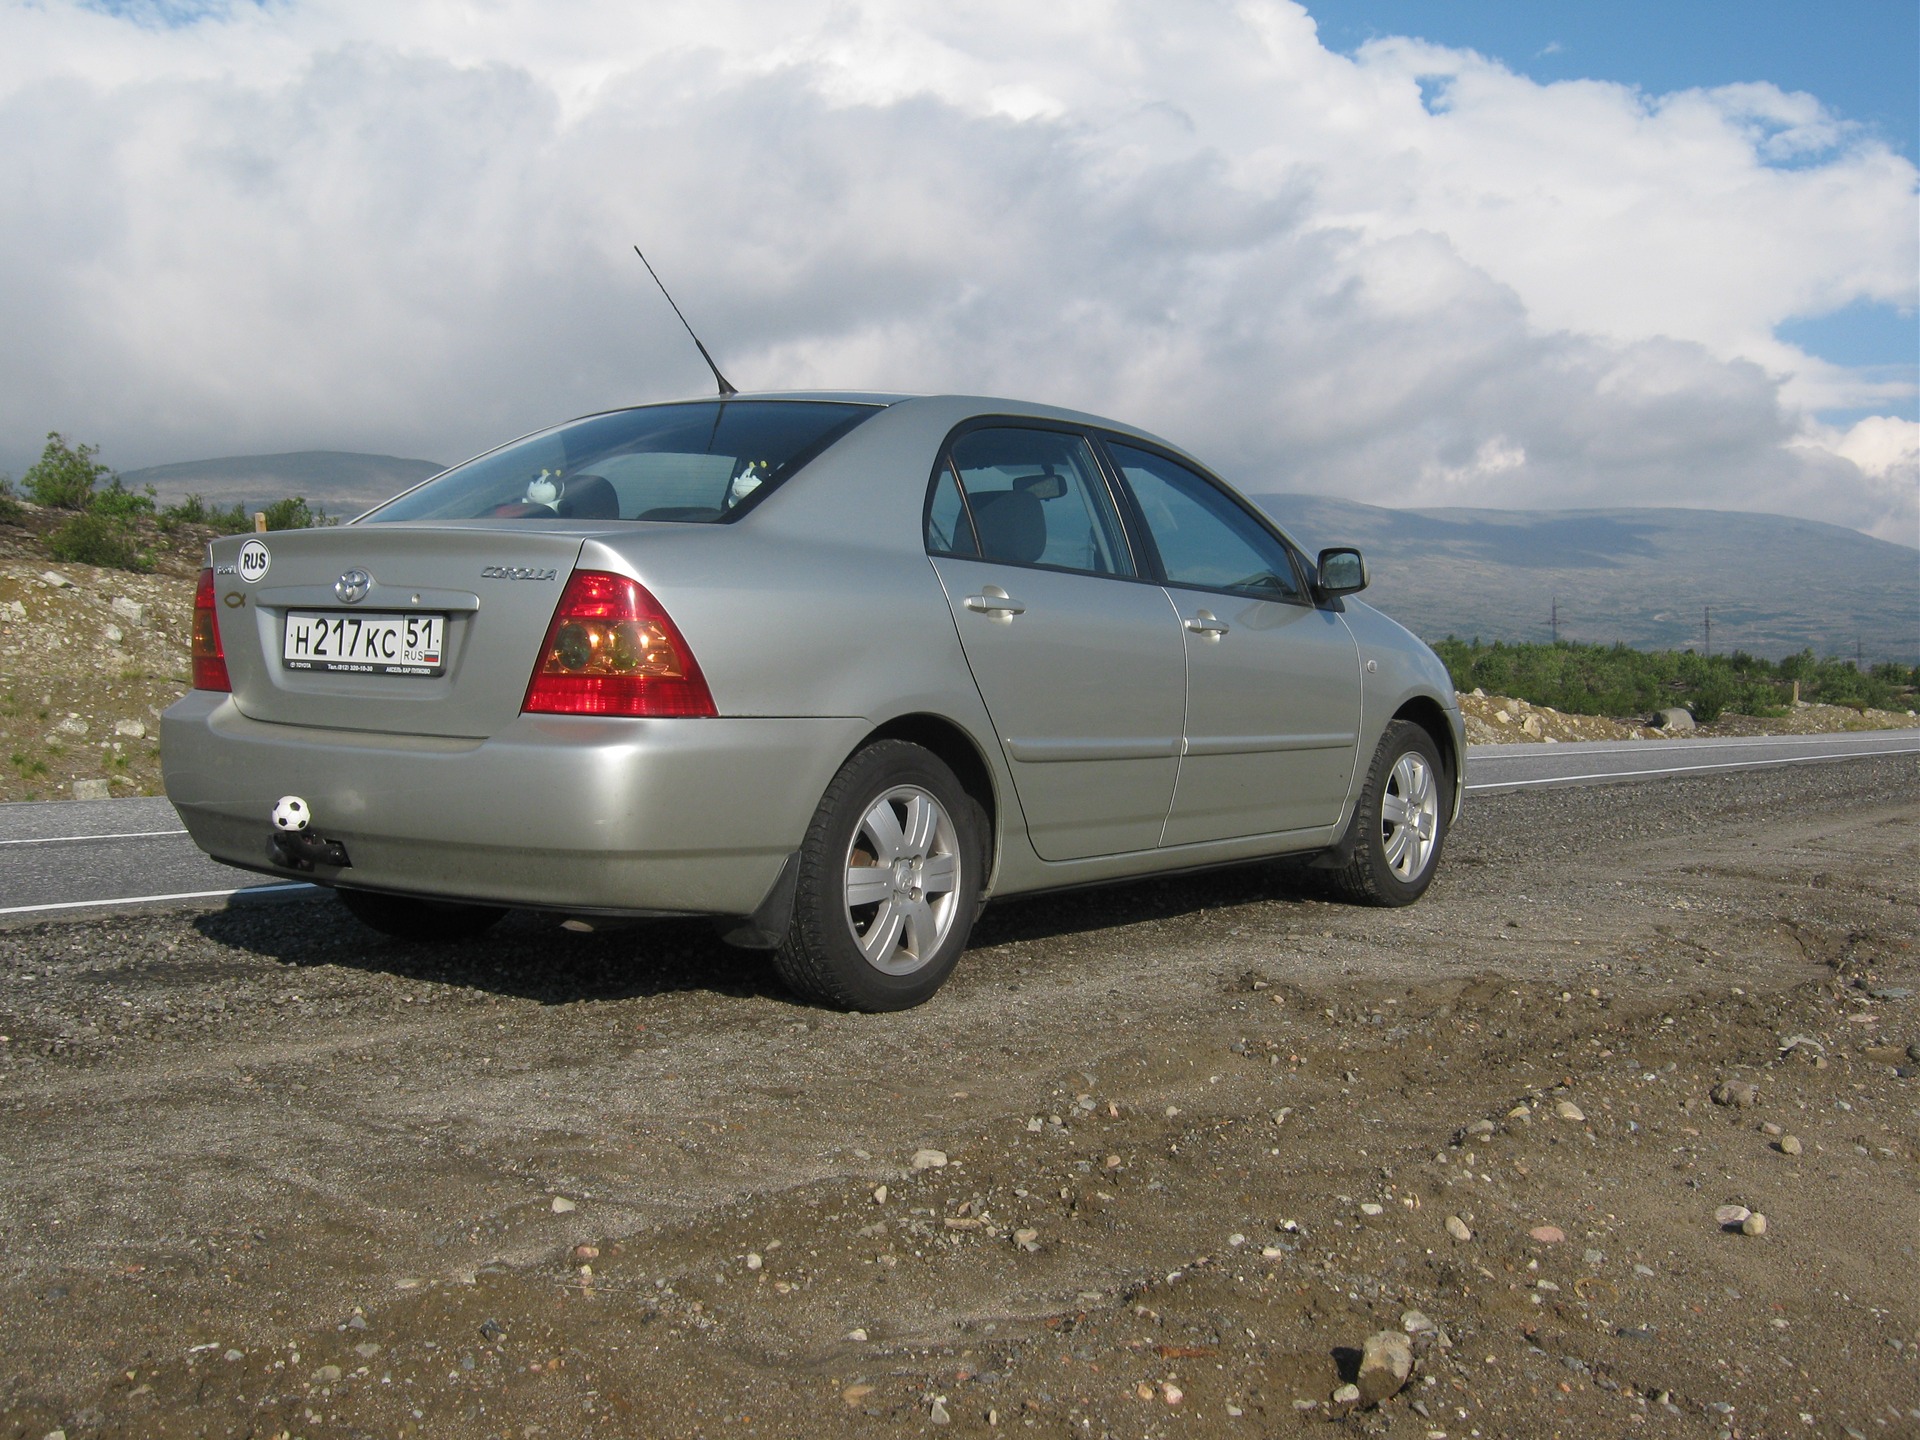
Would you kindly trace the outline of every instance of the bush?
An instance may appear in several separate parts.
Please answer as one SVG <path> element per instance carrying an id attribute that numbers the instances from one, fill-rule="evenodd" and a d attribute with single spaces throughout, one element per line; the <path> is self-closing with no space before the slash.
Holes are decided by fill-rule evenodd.
<path id="1" fill-rule="evenodd" d="M 1457 690 L 1480 688 L 1575 714 L 1626 716 L 1684 704 L 1701 723 L 1711 723 L 1725 714 L 1778 715 L 1791 706 L 1796 681 L 1802 700 L 1853 707 L 1906 708 L 1913 667 L 1888 662 L 1864 673 L 1846 660 L 1817 658 L 1808 650 L 1774 663 L 1741 652 L 1708 658 L 1689 651 L 1640 652 L 1621 645 L 1536 644 L 1470 643 L 1450 637 L 1434 647 L 1448 668 Z"/>
<path id="2" fill-rule="evenodd" d="M 96 483 L 113 475 L 109 467 L 95 460 L 99 448 L 84 444 L 73 448 L 58 432 L 50 432 L 42 456 L 21 478 L 27 496 L 36 503 L 51 508 L 84 511 L 91 505 Z"/>
<path id="3" fill-rule="evenodd" d="M 198 494 L 190 493 L 178 504 L 166 507 L 159 512 L 158 519 L 162 528 L 170 530 L 184 524 L 206 525 L 228 534 L 240 532 L 252 528 L 243 506 L 237 504 L 223 508 L 211 506 Z"/>
<path id="4" fill-rule="evenodd" d="M 135 534 L 125 520 L 109 514 L 87 512 L 76 515 L 47 538 L 48 551 L 58 560 L 138 572 L 150 571 L 153 567 L 152 554 L 137 548 Z"/>
<path id="5" fill-rule="evenodd" d="M 318 507 L 310 507 L 302 496 L 293 496 L 270 504 L 265 508 L 266 526 L 269 531 L 335 526 L 339 522 Z"/>
<path id="6" fill-rule="evenodd" d="M 87 508 L 94 513 L 129 521 L 141 515 L 152 516 L 155 512 L 154 490 L 150 484 L 141 494 L 126 489 L 119 475 L 113 475 L 105 489 L 94 492 Z"/>
<path id="7" fill-rule="evenodd" d="M 19 524 L 24 521 L 25 511 L 15 493 L 10 477 L 0 473 L 0 524 Z"/>

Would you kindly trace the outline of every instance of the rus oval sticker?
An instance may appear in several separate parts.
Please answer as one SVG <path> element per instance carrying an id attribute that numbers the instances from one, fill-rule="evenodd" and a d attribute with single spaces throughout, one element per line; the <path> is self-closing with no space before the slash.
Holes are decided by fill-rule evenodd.
<path id="1" fill-rule="evenodd" d="M 260 580 L 267 574 L 270 564 L 270 554 L 266 545 L 257 539 L 250 539 L 243 544 L 238 557 L 238 571 L 242 580 L 250 583 Z"/>

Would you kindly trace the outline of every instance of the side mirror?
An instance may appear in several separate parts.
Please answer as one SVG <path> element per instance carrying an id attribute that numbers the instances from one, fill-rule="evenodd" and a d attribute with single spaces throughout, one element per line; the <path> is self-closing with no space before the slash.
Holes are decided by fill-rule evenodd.
<path id="1" fill-rule="evenodd" d="M 1320 550 L 1317 561 L 1319 580 L 1318 587 L 1322 594 L 1329 597 L 1358 592 L 1366 588 L 1370 582 L 1365 562 L 1359 550 L 1351 547 L 1335 547 Z"/>

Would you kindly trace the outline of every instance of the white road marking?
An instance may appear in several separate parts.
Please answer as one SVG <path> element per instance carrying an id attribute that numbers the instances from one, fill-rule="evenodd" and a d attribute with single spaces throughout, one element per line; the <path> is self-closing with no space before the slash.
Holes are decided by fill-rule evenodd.
<path id="1" fill-rule="evenodd" d="M 189 833 L 183 828 L 140 832 L 129 832 L 0 840 L 0 845 L 10 846 L 27 845 L 46 845 L 98 840 L 113 840 L 181 835 Z"/>
<path id="2" fill-rule="evenodd" d="M 88 908 L 98 908 L 194 899 L 229 897 L 238 894 L 265 894 L 321 888 L 308 882 L 283 883 L 205 891 L 37 904 L 0 908 L 0 915 L 8 915 Z"/>
<path id="3" fill-rule="evenodd" d="M 1606 771 L 1575 775 L 1503 781 L 1489 781 L 1465 786 L 1467 791 L 1572 783 L 1580 781 L 1667 775 L 1732 768 L 1757 768 L 1761 766 L 1826 762 L 1884 755 L 1920 754 L 1920 750 L 1912 746 L 1877 750 L 1849 750 L 1838 754 L 1812 755 L 1658 768 Z"/>

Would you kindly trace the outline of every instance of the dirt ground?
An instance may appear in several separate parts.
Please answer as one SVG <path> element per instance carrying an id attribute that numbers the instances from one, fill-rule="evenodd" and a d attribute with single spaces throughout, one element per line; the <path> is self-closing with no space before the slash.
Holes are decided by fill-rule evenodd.
<path id="1" fill-rule="evenodd" d="M 1663 782 L 1476 797 L 1426 901 L 1398 913 L 1329 903 L 1302 873 L 1269 865 L 995 906 L 946 990 L 904 1016 L 844 1016 L 795 1004 L 756 960 L 681 922 L 578 935 L 517 914 L 491 939 L 452 950 L 379 940 L 326 900 L 16 926 L 0 938 L 0 1437 L 857 1435 L 1587 1437 L 1916 1436 L 1920 1419 L 1920 780 L 1911 760 L 1878 759 Z M 1374 1407 L 1339 1398 L 1368 1336 L 1411 1326 L 1409 1384 Z M 1727 1203 L 1764 1214 L 1764 1234 L 1722 1228 Z"/>

